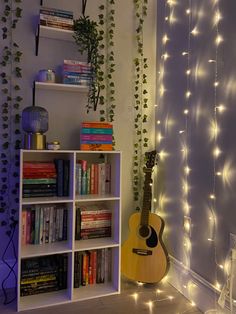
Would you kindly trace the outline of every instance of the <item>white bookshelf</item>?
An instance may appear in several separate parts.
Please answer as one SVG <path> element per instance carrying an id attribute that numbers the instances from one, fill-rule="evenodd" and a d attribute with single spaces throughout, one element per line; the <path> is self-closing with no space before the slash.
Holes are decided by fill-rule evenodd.
<path id="1" fill-rule="evenodd" d="M 20 191 L 19 212 L 18 273 L 17 310 L 20 311 L 33 309 L 88 299 L 116 294 L 120 293 L 120 260 L 121 232 L 121 204 L 121 152 L 115 151 L 108 151 L 104 152 L 98 151 L 61 150 L 57 151 L 41 150 L 21 150 L 20 167 Z M 70 174 L 69 197 L 52 197 L 22 198 L 23 161 L 52 161 L 56 158 L 66 159 L 70 160 Z M 68 210 L 67 229 L 67 240 L 58 242 L 41 244 L 21 244 L 22 223 L 21 219 L 23 209 L 32 205 L 38 205 L 44 205 L 65 204 Z M 29 258 L 49 256 L 56 254 L 66 254 L 68 258 L 67 275 L 67 288 L 62 290 L 25 296 L 21 296 L 20 291 L 21 265 L 22 260 Z M 75 253 L 80 251 L 105 249 L 108 248 L 111 250 L 111 281 L 97 284 L 89 284 L 78 288 L 74 288 L 74 259 Z M 106 208 L 111 209 L 112 215 L 112 230 L 111 237 L 100 238 L 84 240 L 75 240 L 75 231 L 76 207 L 80 204 L 98 204 L 100 203 L 105 204 Z M 101 154 L 104 154 L 104 161 L 111 164 L 111 195 L 76 195 L 76 160 L 86 160 L 90 163 L 97 163 L 101 162 Z"/>

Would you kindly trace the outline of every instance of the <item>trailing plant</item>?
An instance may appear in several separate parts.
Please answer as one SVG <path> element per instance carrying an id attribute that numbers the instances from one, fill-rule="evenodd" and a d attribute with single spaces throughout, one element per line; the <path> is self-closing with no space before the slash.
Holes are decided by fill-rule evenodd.
<path id="1" fill-rule="evenodd" d="M 91 109 L 96 110 L 98 103 L 101 90 L 105 89 L 104 83 L 102 85 L 103 79 L 103 72 L 101 71 L 101 67 L 104 61 L 99 51 L 99 46 L 101 37 L 98 31 L 98 26 L 96 22 L 92 20 L 87 16 L 83 14 L 80 18 L 74 21 L 74 36 L 75 41 L 78 46 L 78 50 L 81 54 L 86 53 L 87 55 L 87 62 L 91 64 L 91 80 L 89 88 L 88 102 L 86 107 L 88 113 Z"/>
<path id="2" fill-rule="evenodd" d="M 147 124 L 148 120 L 147 110 L 148 108 L 148 92 L 146 87 L 147 85 L 147 77 L 146 70 L 148 67 L 147 59 L 144 55 L 143 30 L 144 22 L 147 15 L 147 10 L 148 0 L 133 0 L 134 5 L 135 19 L 135 36 L 136 52 L 136 56 L 133 61 L 134 65 L 134 112 L 135 110 L 134 119 L 134 124 L 135 138 L 134 145 L 133 168 L 133 194 L 137 209 L 141 208 L 140 207 L 141 197 L 139 196 L 143 194 L 139 192 L 141 192 L 143 185 L 143 175 L 142 170 L 144 163 L 144 153 L 148 146 L 149 142 L 147 129 L 145 125 Z"/>
<path id="3" fill-rule="evenodd" d="M 20 66 L 22 53 L 18 44 L 13 39 L 13 34 L 18 22 L 21 17 L 22 10 L 20 6 L 21 0 L 5 0 L 1 8 L 0 19 L 2 33 L 1 36 L 3 42 L 0 61 L 1 67 L 0 77 L 1 83 L 1 138 L 0 142 L 1 148 L 1 167 L 0 194 L 0 210 L 1 216 L 0 225 L 5 228 L 5 232 L 9 239 L 3 254 L 2 259 L 9 269 L 9 271 L 2 283 L 2 288 L 5 295 L 5 299 L 4 303 L 9 303 L 5 291 L 5 284 L 11 274 L 14 274 L 16 281 L 16 276 L 14 272 L 14 267 L 16 263 L 16 251 L 14 243 L 14 235 L 16 227 L 18 223 L 19 183 L 19 151 L 21 144 L 20 117 L 20 106 L 22 101 L 20 83 L 19 83 L 22 76 L 22 70 Z M 13 250 L 15 261 L 14 265 L 9 265 L 5 258 L 7 251 L 11 249 Z"/>
<path id="4" fill-rule="evenodd" d="M 100 121 L 106 121 L 113 122 L 115 113 L 115 85 L 113 77 L 115 70 L 114 44 L 115 15 L 115 10 L 114 8 L 115 4 L 115 0 L 106 0 L 106 6 L 102 5 L 99 7 L 100 11 L 99 18 L 99 25 L 103 28 L 99 31 L 102 37 L 102 43 L 99 48 L 104 51 L 103 55 L 105 56 L 104 64 L 105 64 L 104 72 L 105 88 L 105 96 L 103 95 L 100 96 L 100 104 L 103 105 L 105 104 L 105 110 L 103 109 L 100 110 Z"/>

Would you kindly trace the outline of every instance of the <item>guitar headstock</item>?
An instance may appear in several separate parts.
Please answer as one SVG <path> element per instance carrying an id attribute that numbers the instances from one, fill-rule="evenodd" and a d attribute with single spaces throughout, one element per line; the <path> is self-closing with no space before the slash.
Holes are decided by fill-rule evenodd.
<path id="1" fill-rule="evenodd" d="M 158 161 L 157 158 L 157 154 L 156 150 L 152 150 L 154 151 L 146 152 L 145 152 L 146 168 L 148 169 L 152 169 L 157 162 Z"/>

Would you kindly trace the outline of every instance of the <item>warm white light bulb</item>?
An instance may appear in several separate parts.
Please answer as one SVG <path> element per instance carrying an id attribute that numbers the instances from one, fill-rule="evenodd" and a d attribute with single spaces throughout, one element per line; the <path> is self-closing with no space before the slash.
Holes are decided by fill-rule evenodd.
<path id="1" fill-rule="evenodd" d="M 218 25 L 219 22 L 222 18 L 222 16 L 219 10 L 217 10 L 214 16 L 214 25 Z"/>
<path id="2" fill-rule="evenodd" d="M 161 121 L 159 120 L 157 120 L 157 124 L 160 125 Z"/>
<path id="3" fill-rule="evenodd" d="M 165 34 L 162 39 L 163 44 L 167 44 L 166 43 L 169 39 L 167 35 L 168 34 Z"/>
<path id="4" fill-rule="evenodd" d="M 220 112 L 220 113 L 226 110 L 226 107 L 222 104 L 220 104 L 220 105 L 215 108 Z"/>
<path id="5" fill-rule="evenodd" d="M 210 196 L 210 199 L 215 199 L 215 195 L 214 194 L 210 194 L 209 198 Z"/>
<path id="6" fill-rule="evenodd" d="M 164 53 L 162 57 L 163 57 L 164 60 L 167 60 L 169 57 L 168 53 Z"/>
<path id="7" fill-rule="evenodd" d="M 185 13 L 189 15 L 191 12 L 190 8 L 189 10 L 188 8 L 186 11 L 187 12 Z"/>
<path id="8" fill-rule="evenodd" d="M 185 51 L 183 52 L 182 53 L 183 56 L 188 55 L 188 52 Z"/>
<path id="9" fill-rule="evenodd" d="M 191 96 L 191 92 L 189 91 L 187 91 L 186 94 L 186 98 L 189 98 Z"/>
<path id="10" fill-rule="evenodd" d="M 189 110 L 187 109 L 186 110 L 185 108 L 184 113 L 186 116 L 189 112 Z"/>
<path id="11" fill-rule="evenodd" d="M 219 82 L 217 80 L 215 83 L 214 81 L 214 85 L 216 88 L 219 84 Z"/>
<path id="12" fill-rule="evenodd" d="M 219 156 L 221 152 L 219 148 L 217 147 L 216 147 L 213 152 L 214 157 L 217 158 Z"/>
<path id="13" fill-rule="evenodd" d="M 211 63 L 215 63 L 217 61 L 213 59 L 209 59 L 208 62 Z"/>
<path id="14" fill-rule="evenodd" d="M 223 37 L 220 35 L 217 36 L 215 41 L 216 45 L 218 45 L 223 41 Z"/>
<path id="15" fill-rule="evenodd" d="M 200 33 L 199 32 L 196 26 L 195 26 L 191 32 L 192 35 L 196 36 Z"/>
<path id="16" fill-rule="evenodd" d="M 184 130 L 180 130 L 179 133 L 180 134 L 184 133 L 186 131 Z"/>
<path id="17" fill-rule="evenodd" d="M 189 68 L 187 71 L 186 69 L 186 74 L 189 75 L 190 75 L 191 71 Z"/>
<path id="18" fill-rule="evenodd" d="M 190 173 L 190 169 L 187 165 L 185 168 L 185 173 L 188 175 Z"/>

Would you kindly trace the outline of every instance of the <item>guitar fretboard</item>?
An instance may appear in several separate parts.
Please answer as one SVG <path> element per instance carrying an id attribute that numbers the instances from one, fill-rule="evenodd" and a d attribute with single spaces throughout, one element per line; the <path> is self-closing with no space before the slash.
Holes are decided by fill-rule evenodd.
<path id="1" fill-rule="evenodd" d="M 152 179 L 152 169 L 150 169 L 146 168 L 145 170 L 144 168 L 145 176 L 144 184 L 143 191 L 144 189 L 143 200 L 143 205 L 141 213 L 141 222 L 140 220 L 141 225 L 145 225 L 146 226 L 148 225 L 149 217 L 149 213 L 151 209 L 152 191 L 152 185 L 151 187 Z"/>

